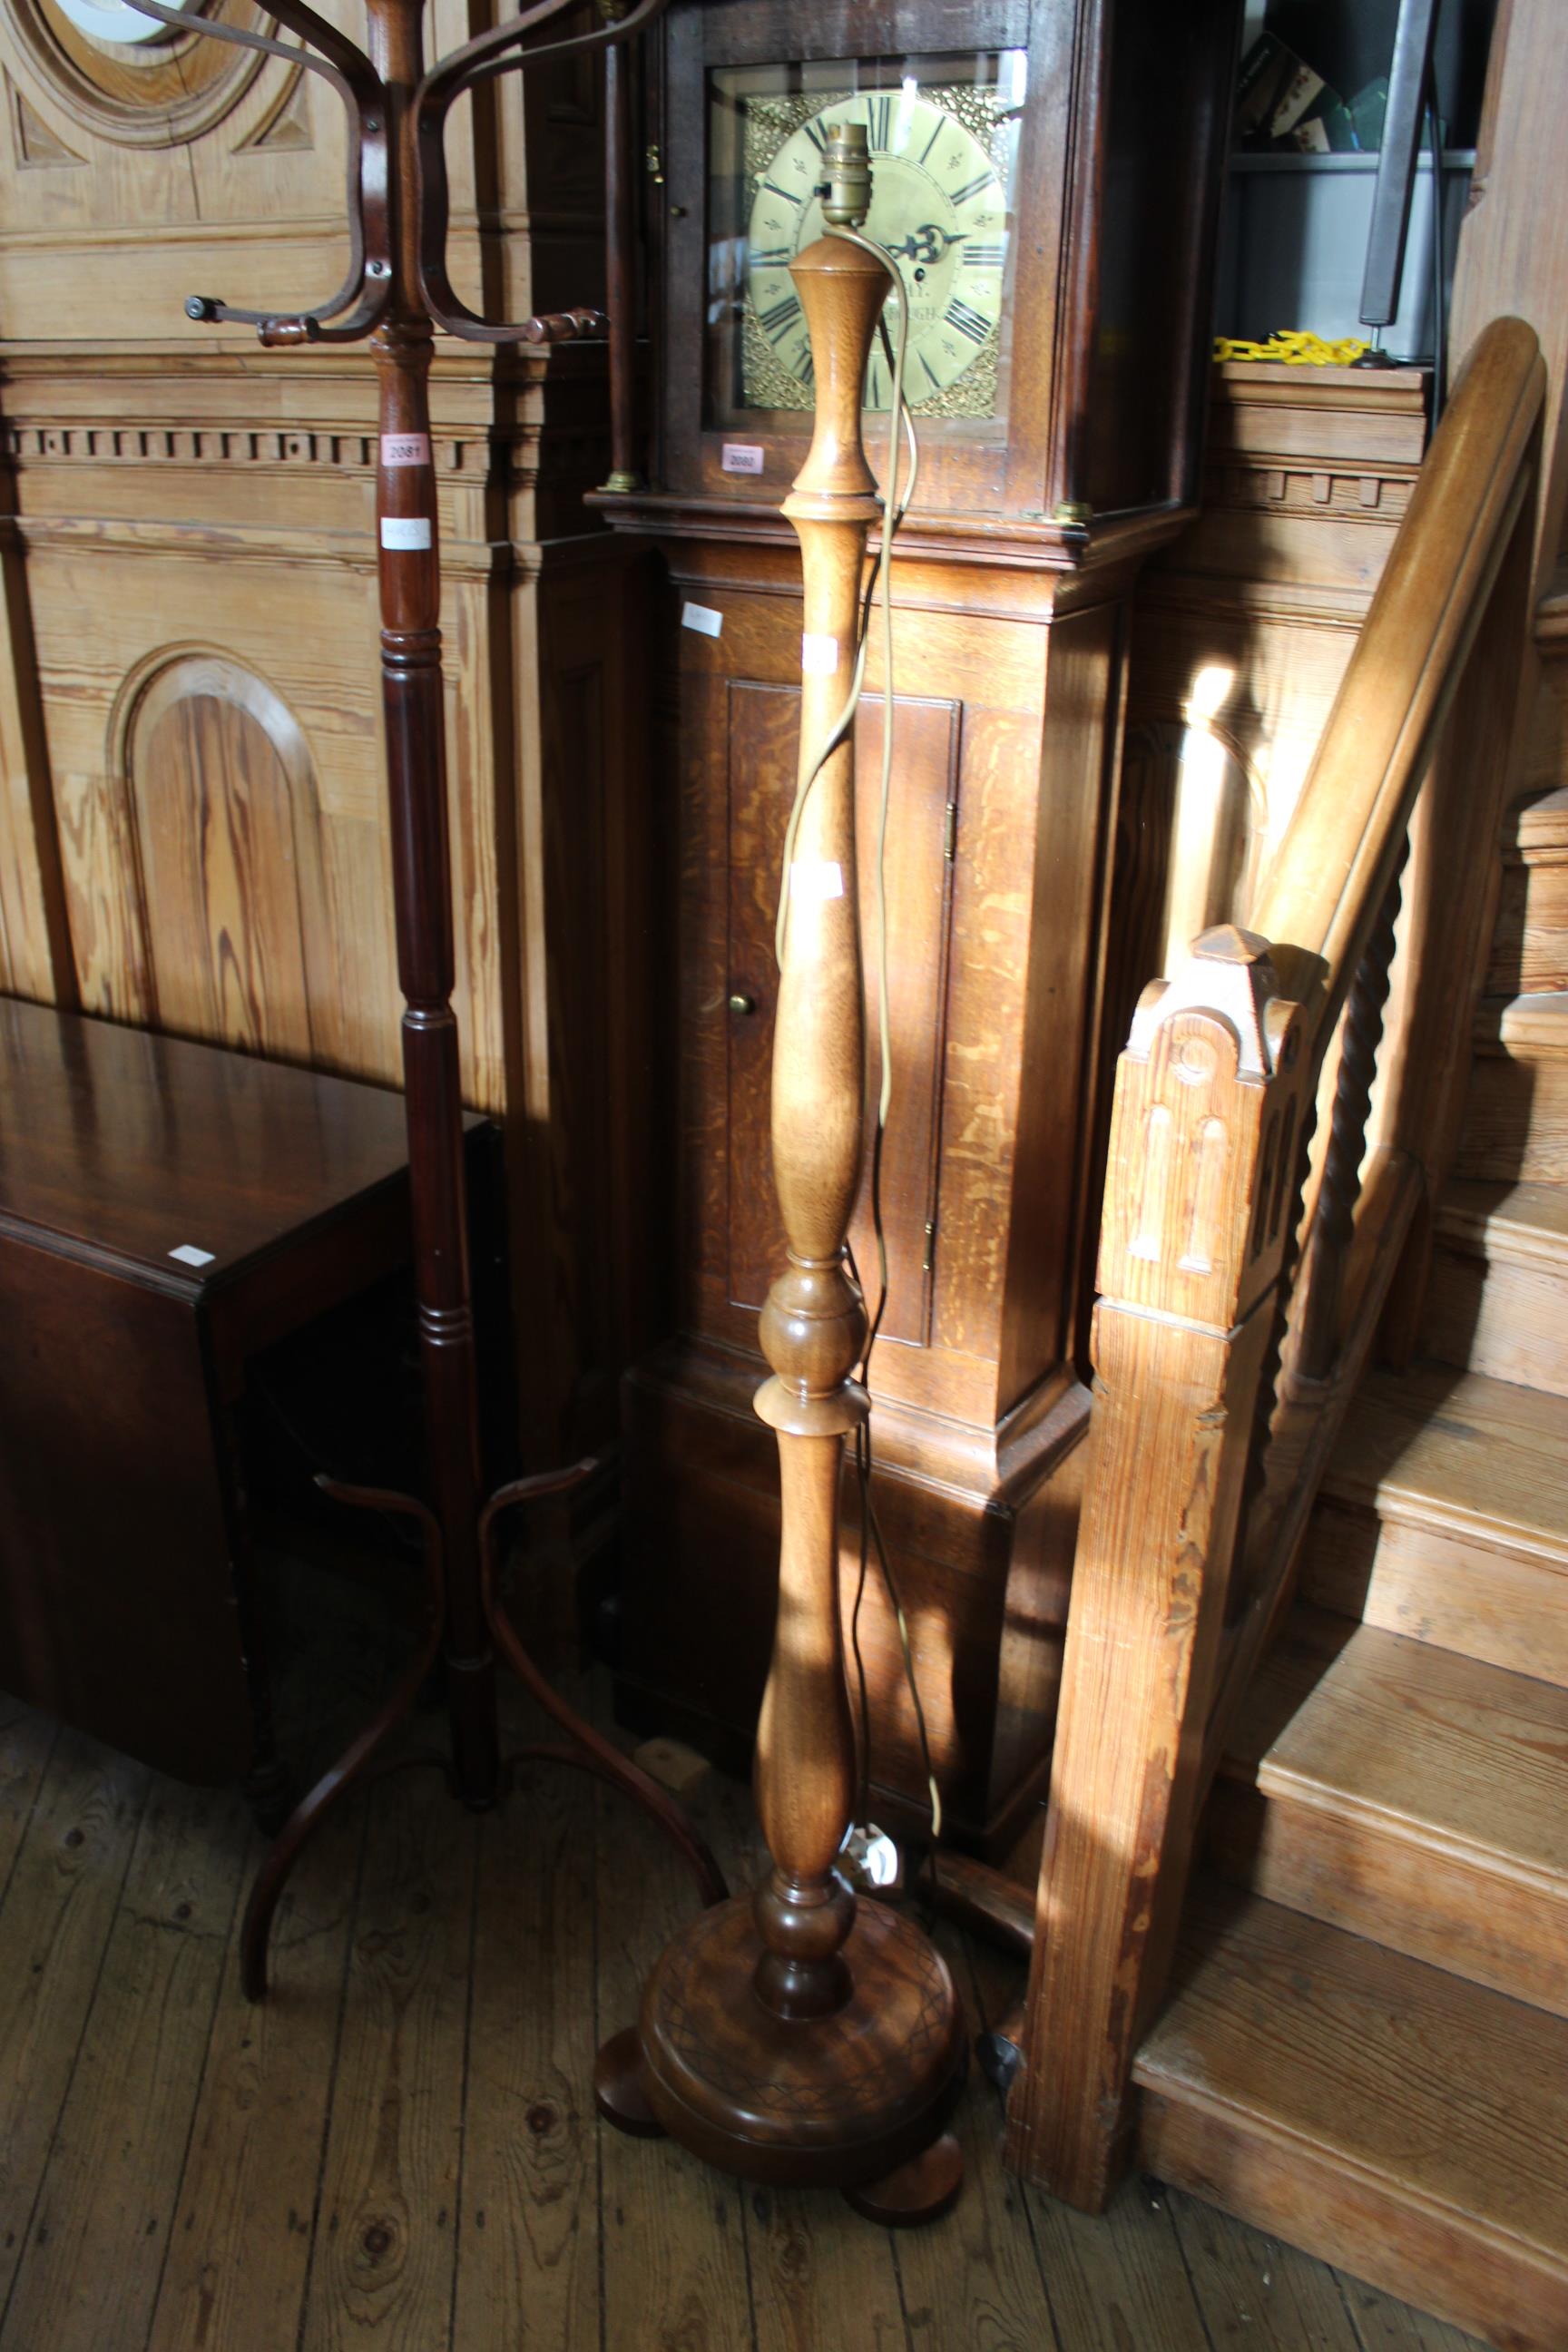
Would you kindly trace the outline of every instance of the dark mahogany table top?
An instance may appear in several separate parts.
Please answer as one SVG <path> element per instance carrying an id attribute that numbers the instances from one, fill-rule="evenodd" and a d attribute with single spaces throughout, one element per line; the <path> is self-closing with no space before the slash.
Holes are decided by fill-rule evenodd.
<path id="1" fill-rule="evenodd" d="M 162 1287 L 187 1286 L 193 1295 L 236 1274 L 405 1171 L 404 1105 L 400 1093 L 0 997 L 0 1229 L 51 1241 L 68 1253 L 141 1269 Z M 209 1263 L 192 1266 L 169 1255 L 184 1244 L 212 1255 Z"/>

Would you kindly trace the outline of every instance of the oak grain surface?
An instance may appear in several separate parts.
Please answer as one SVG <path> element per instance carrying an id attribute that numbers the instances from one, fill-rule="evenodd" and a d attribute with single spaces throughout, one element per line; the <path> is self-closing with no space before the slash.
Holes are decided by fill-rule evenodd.
<path id="1" fill-rule="evenodd" d="M 1251 1895 L 1206 1885 L 1191 1901 L 1170 2004 L 1139 2056 L 1143 2156 L 1254 2221 L 1341 2248 L 1390 2284 L 1415 2284 L 1520 2352 L 1549 2352 L 1568 2329 L 1568 2022 Z"/>
<path id="2" fill-rule="evenodd" d="M 626 2141 L 595 2123 L 589 2080 L 595 2042 L 625 2013 L 657 1948 L 691 1909 L 687 1880 L 639 1815 L 574 1775 L 531 1766 L 508 1809 L 470 1823 L 428 1772 L 397 1771 L 322 1839 L 295 1879 L 277 1937 L 275 1993 L 264 2011 L 246 2008 L 236 1985 L 232 1901 L 255 1851 L 220 1797 L 192 1794 L 13 1706 L 0 1717 L 0 1782 L 26 1818 L 0 1912 L 0 1963 L 24 1998 L 7 2003 L 1 2042 L 0 2297 L 26 2238 L 26 2268 L 0 2326 L 2 2352 L 92 2343 L 95 2352 L 285 2352 L 299 2343 L 548 2352 L 1468 2352 L 1469 2340 L 1148 2181 L 1130 2181 L 1101 2221 L 1071 2211 L 1002 2171 L 997 2095 L 973 2071 L 959 2111 L 970 2175 L 960 2208 L 927 2231 L 894 2236 L 859 2221 L 836 2196 L 742 2190 L 666 2143 Z M 722 1863 L 742 1884 L 762 1853 L 746 1790 L 711 1773 L 694 1802 Z M 1017 1962 L 952 1937 L 947 1946 L 972 2022 L 994 2022 L 1022 1989 Z M 374 2262 L 363 2240 L 378 2217 L 395 2225 Z M 512 1710 L 510 1744 L 539 1736 L 527 1709 Z"/>
<path id="3" fill-rule="evenodd" d="M 1341 1501 L 1376 1506 L 1386 1516 L 1536 1553 L 1560 1564 L 1568 1548 L 1568 1403 L 1517 1385 L 1431 1363 L 1399 1376 L 1378 1372 L 1365 1382 L 1327 1479 L 1327 1492 Z"/>
<path id="4" fill-rule="evenodd" d="M 1255 1681 L 1230 1743 L 1209 1820 L 1210 1850 L 1228 1874 L 1270 1898 L 1560 2014 L 1568 2011 L 1563 1950 L 1568 1930 L 1568 1694 L 1552 1684 L 1307 1607 L 1299 1607 Z"/>
<path id="5" fill-rule="evenodd" d="M 1230 1753 L 1272 1795 L 1299 1790 L 1306 1801 L 1359 1803 L 1397 1831 L 1496 1856 L 1500 1866 L 1568 1880 L 1568 1826 L 1562 1801 L 1564 1759 L 1568 1757 L 1568 1696 L 1552 1685 L 1454 1654 L 1430 1654 L 1425 1646 L 1366 1626 L 1346 1630 L 1342 1621 L 1301 1608 L 1268 1657 L 1248 1697 Z"/>
<path id="6" fill-rule="evenodd" d="M 1451 1187 L 1437 1213 L 1438 1244 L 1426 1307 L 1426 1345 L 1432 1355 L 1503 1381 L 1568 1395 L 1568 1189 L 1527 1182 L 1509 1185 L 1462 1183 Z"/>

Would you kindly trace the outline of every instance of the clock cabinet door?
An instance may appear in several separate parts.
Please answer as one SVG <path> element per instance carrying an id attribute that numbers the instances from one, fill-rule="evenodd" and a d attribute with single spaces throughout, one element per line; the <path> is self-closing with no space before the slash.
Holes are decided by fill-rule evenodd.
<path id="1" fill-rule="evenodd" d="M 952 879 L 951 845 L 956 815 L 960 708 L 954 701 L 898 696 L 897 753 L 889 797 L 886 881 L 893 1084 L 879 1174 L 889 1285 L 880 1339 L 924 1347 L 931 1338 L 931 1276 Z M 770 1166 L 770 1088 L 776 980 L 775 931 L 783 843 L 796 777 L 799 695 L 793 688 L 736 680 L 729 686 L 729 807 L 728 1288 L 731 1306 L 759 1310 L 784 1261 L 784 1243 Z M 879 818 L 883 713 L 880 698 L 864 698 L 856 728 L 858 877 L 866 971 L 867 1160 L 849 1238 L 873 1314 L 880 1285 L 871 1200 L 871 1150 L 879 1088 L 879 919 L 875 851 Z"/>

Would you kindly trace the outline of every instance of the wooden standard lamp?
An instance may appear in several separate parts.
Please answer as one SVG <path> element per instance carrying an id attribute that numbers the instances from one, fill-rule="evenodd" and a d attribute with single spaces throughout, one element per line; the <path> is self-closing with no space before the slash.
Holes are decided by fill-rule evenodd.
<path id="1" fill-rule="evenodd" d="M 763 2182 L 841 2188 L 857 2209 L 881 2221 L 921 2221 L 946 2209 L 961 2188 L 963 2156 L 945 2126 L 965 2054 L 958 2003 L 945 1964 L 916 1924 L 878 1902 L 858 1903 L 835 1866 L 852 1814 L 856 1763 L 838 1594 L 838 1501 L 845 1439 L 869 1412 L 868 1393 L 851 1376 L 867 1340 L 866 1307 L 847 1265 L 846 1237 L 862 1167 L 865 1047 L 850 736 L 817 768 L 850 691 L 867 531 L 882 515 L 860 433 L 862 379 L 890 273 L 865 245 L 828 233 L 790 265 L 809 329 L 816 390 L 812 448 L 783 509 L 800 537 L 805 589 L 800 761 L 804 798 L 792 857 L 773 1047 L 771 1142 L 789 1257 L 762 1314 L 762 1342 L 774 1374 L 757 1393 L 756 1412 L 779 1433 L 782 1528 L 778 1619 L 757 1745 L 754 1785 L 773 1868 L 755 1893 L 708 1909 L 665 1950 L 647 1986 L 640 2020 L 601 2050 L 595 2084 L 600 2112 L 623 2129 L 673 2137 L 719 2167 Z M 869 208 L 866 127 L 846 123 L 827 142 L 824 215 L 832 226 L 855 229 Z"/>

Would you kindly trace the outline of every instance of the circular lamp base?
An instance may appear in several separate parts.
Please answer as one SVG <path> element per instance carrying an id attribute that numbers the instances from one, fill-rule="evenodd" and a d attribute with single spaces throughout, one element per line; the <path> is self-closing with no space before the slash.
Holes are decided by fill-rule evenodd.
<path id="1" fill-rule="evenodd" d="M 600 2113 L 622 2129 L 645 2135 L 660 2130 L 716 2167 L 763 2183 L 842 2189 L 858 2210 L 883 2222 L 928 2221 L 952 2202 L 962 2181 L 962 2155 L 944 2127 L 962 2083 L 966 2052 L 961 2011 L 947 1968 L 915 1924 L 876 1902 L 861 1902 L 843 1952 L 853 1987 L 847 2003 L 831 2016 L 785 2021 L 763 2005 L 752 1982 L 763 1948 L 749 1895 L 706 1911 L 666 1950 L 648 1982 L 639 2026 L 616 2035 L 600 2052 L 595 2090 Z"/>

